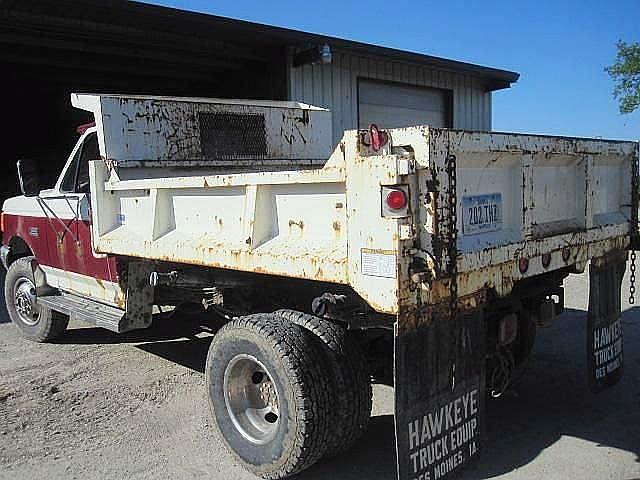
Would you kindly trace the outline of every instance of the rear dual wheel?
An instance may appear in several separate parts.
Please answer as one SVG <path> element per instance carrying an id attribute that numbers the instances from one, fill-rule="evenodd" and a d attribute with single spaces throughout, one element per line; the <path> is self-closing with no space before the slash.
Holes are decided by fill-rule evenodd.
<path id="1" fill-rule="evenodd" d="M 307 330 L 317 338 L 317 346 L 322 352 L 325 375 L 329 377 L 331 382 L 333 405 L 330 426 L 331 432 L 326 454 L 329 457 L 336 456 L 348 450 L 361 438 L 369 423 L 372 404 L 372 391 L 369 371 L 364 354 L 359 345 L 349 334 L 345 327 L 316 316 L 293 310 L 278 310 L 276 315 Z"/>
<path id="2" fill-rule="evenodd" d="M 322 352 L 315 347 L 309 332 L 272 314 L 257 314 L 232 320 L 216 333 L 209 350 L 206 369 L 206 381 L 210 405 L 217 429 L 222 439 L 246 469 L 263 478 L 274 479 L 293 475 L 311 466 L 325 454 L 329 439 L 330 396 L 331 390 L 328 377 L 322 369 Z"/>

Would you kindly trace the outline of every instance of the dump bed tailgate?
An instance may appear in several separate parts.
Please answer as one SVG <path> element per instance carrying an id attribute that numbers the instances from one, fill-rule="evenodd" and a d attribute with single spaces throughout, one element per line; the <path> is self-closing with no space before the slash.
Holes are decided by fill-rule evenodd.
<path id="1" fill-rule="evenodd" d="M 628 245 L 632 219 L 632 190 L 633 164 L 637 161 L 638 143 L 497 133 L 482 133 L 429 129 L 429 171 L 423 175 L 431 175 L 438 186 L 437 190 L 434 229 L 422 239 L 423 248 L 439 253 L 438 244 L 444 244 L 442 263 L 448 271 L 462 275 L 459 294 L 471 293 L 489 283 L 500 294 L 507 295 L 516 280 L 572 265 L 582 266 L 588 259 L 614 249 L 625 249 Z M 447 258 L 451 252 L 456 255 L 455 265 Z"/>

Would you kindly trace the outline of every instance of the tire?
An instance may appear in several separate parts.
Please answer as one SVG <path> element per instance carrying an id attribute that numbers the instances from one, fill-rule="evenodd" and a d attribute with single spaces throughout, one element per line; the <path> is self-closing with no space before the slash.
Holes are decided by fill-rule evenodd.
<path id="1" fill-rule="evenodd" d="M 210 406 L 219 435 L 230 450 L 247 470 L 265 479 L 280 479 L 297 473 L 316 463 L 325 453 L 330 432 L 329 425 L 330 388 L 321 369 L 322 361 L 310 335 L 298 326 L 286 323 L 273 314 L 257 314 L 235 319 L 224 326 L 215 334 L 209 350 L 206 366 L 206 382 Z M 256 410 L 246 410 L 247 405 L 253 406 Z"/>
<path id="2" fill-rule="evenodd" d="M 372 405 L 372 389 L 365 357 L 360 347 L 349 335 L 346 329 L 334 323 L 312 315 L 292 310 L 280 310 L 275 313 L 279 316 L 310 331 L 321 341 L 327 365 L 329 370 L 326 374 L 333 380 L 332 385 L 333 410 L 331 430 L 332 434 L 327 450 L 326 456 L 330 457 L 338 455 L 344 452 L 354 445 L 361 437 L 367 428 L 369 423 Z"/>
<path id="3" fill-rule="evenodd" d="M 34 284 L 31 262 L 35 257 L 29 256 L 17 259 L 10 265 L 5 278 L 5 300 L 8 313 L 12 321 L 18 328 L 26 339 L 37 342 L 47 342 L 57 337 L 66 330 L 68 323 L 68 317 L 47 307 L 35 303 Z"/>

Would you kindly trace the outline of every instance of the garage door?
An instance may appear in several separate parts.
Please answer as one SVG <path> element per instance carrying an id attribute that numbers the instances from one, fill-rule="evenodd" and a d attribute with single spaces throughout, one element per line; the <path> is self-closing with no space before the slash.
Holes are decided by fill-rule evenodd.
<path id="1" fill-rule="evenodd" d="M 450 121 L 449 104 L 450 92 L 445 90 L 387 83 L 360 79 L 359 84 L 359 128 L 366 128 L 373 123 L 382 128 L 392 128 L 426 124 L 435 127 L 450 127 Z"/>

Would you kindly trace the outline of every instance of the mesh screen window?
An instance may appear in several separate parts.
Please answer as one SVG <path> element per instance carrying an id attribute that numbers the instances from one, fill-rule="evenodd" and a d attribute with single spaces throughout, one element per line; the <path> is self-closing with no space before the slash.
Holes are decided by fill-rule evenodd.
<path id="1" fill-rule="evenodd" d="M 266 133 L 264 116 L 259 114 L 215 113 L 199 112 L 201 150 L 204 158 L 209 159 L 262 158 L 267 155 Z"/>

